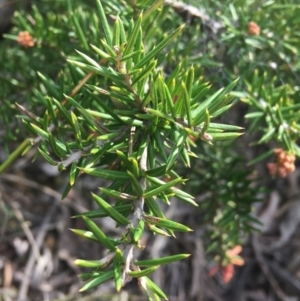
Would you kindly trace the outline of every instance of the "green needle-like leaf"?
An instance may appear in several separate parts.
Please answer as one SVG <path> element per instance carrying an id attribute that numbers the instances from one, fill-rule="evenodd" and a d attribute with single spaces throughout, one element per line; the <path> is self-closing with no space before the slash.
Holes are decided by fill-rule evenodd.
<path id="1" fill-rule="evenodd" d="M 130 223 L 130 222 L 126 217 L 122 215 L 110 205 L 100 197 L 92 193 L 92 195 L 94 199 L 102 210 L 106 212 L 108 216 L 109 216 L 116 221 L 121 224 L 126 225 Z"/>
<path id="2" fill-rule="evenodd" d="M 98 62 L 97 62 L 91 58 L 87 55 L 81 52 L 76 50 L 77 53 L 82 57 L 89 63 L 96 68 L 100 68 L 99 67 L 101 68 Z"/>
<path id="3" fill-rule="evenodd" d="M 90 175 L 108 180 L 114 180 L 112 181 L 119 180 L 128 180 L 129 178 L 128 174 L 125 172 L 110 170 L 103 169 L 97 168 L 82 168 L 78 167 L 80 170 L 82 172 Z"/>
<path id="4" fill-rule="evenodd" d="M 169 44 L 180 34 L 184 26 L 185 25 L 182 25 L 174 31 L 174 32 L 161 42 L 151 51 L 139 62 L 134 66 L 134 69 L 138 69 L 142 67 L 152 60 L 151 59 L 155 57 L 158 54 Z"/>
<path id="5" fill-rule="evenodd" d="M 274 154 L 274 149 L 272 149 L 264 153 L 252 160 L 248 163 L 248 166 L 250 166 L 259 162 L 269 157 Z"/>
<path id="6" fill-rule="evenodd" d="M 133 174 L 129 171 L 127 171 L 127 173 L 129 176 L 131 182 L 132 188 L 137 195 L 138 196 L 142 196 L 144 192 L 139 182 Z"/>
<path id="7" fill-rule="evenodd" d="M 100 285 L 101 284 L 113 278 L 114 276 L 114 272 L 115 271 L 111 270 L 107 272 L 103 274 L 102 274 L 89 282 L 85 285 L 78 291 L 82 292 L 88 290 Z"/>
<path id="8" fill-rule="evenodd" d="M 119 292 L 121 290 L 122 286 L 122 270 L 121 265 L 119 261 L 117 256 L 116 255 L 113 259 L 113 264 L 114 278 L 116 290 Z"/>
<path id="9" fill-rule="evenodd" d="M 35 130 L 33 131 L 37 131 L 35 132 L 44 139 L 47 140 L 49 139 L 49 134 L 34 124 L 32 123 L 30 123 L 30 126 Z"/>
<path id="10" fill-rule="evenodd" d="M 202 122 L 203 122 L 205 118 L 206 110 L 207 109 L 211 112 L 210 107 L 212 104 L 217 107 L 218 106 L 224 102 L 224 96 L 232 90 L 235 85 L 237 80 L 235 80 L 226 87 L 221 89 L 220 90 L 216 92 L 197 107 L 192 113 L 193 122 L 192 125 L 198 125 Z"/>
<path id="11" fill-rule="evenodd" d="M 61 158 L 64 158 L 68 155 L 66 147 L 63 143 L 56 139 L 54 137 L 50 132 L 49 134 L 49 142 L 52 149 L 57 156 Z"/>
<path id="12" fill-rule="evenodd" d="M 114 197 L 121 200 L 129 200 L 133 201 L 137 199 L 137 196 L 132 195 L 115 190 L 109 189 L 102 187 L 100 187 L 100 190 L 105 194 L 109 196 Z M 116 208 L 115 206 L 114 208 Z"/>
<path id="13" fill-rule="evenodd" d="M 155 0 L 152 4 L 147 10 L 144 15 L 143 20 L 144 23 L 145 21 L 145 20 L 149 18 L 149 16 L 158 10 L 160 6 L 161 7 L 164 3 L 164 0 Z"/>
<path id="14" fill-rule="evenodd" d="M 146 222 L 148 222 L 154 225 L 168 229 L 176 231 L 184 232 L 188 232 L 193 231 L 193 230 L 186 226 L 176 222 L 166 219 L 164 219 L 148 215 L 145 215 L 144 217 Z"/>
<path id="15" fill-rule="evenodd" d="M 141 27 L 142 19 L 142 15 L 141 13 L 136 21 L 133 29 L 129 36 L 127 44 L 123 53 L 124 56 L 129 55 L 127 54 L 131 53 L 134 48 L 135 43 L 136 43 L 139 32 Z"/>
<path id="16" fill-rule="evenodd" d="M 100 268 L 105 264 L 101 261 L 97 260 L 90 260 L 76 259 L 74 262 L 76 265 L 81 267 L 88 268 Z"/>
<path id="17" fill-rule="evenodd" d="M 146 198 L 154 196 L 156 196 L 159 194 L 164 192 L 174 186 L 180 183 L 182 183 L 186 181 L 186 180 L 180 178 L 176 178 L 176 179 L 170 181 L 165 184 L 155 188 L 149 188 L 145 191 L 144 196 Z"/>
<path id="18" fill-rule="evenodd" d="M 147 223 L 147 229 L 148 229 L 154 233 L 162 236 L 169 237 L 172 235 L 169 234 L 171 230 L 166 231 L 155 226 L 150 224 L 151 223 Z M 174 237 L 175 237 L 174 233 L 172 236 Z"/>
<path id="19" fill-rule="evenodd" d="M 190 256 L 190 254 L 178 254 L 176 255 L 175 255 L 164 257 L 154 259 L 144 260 L 140 260 L 135 262 L 136 265 L 139 266 L 144 267 L 160 265 L 167 264 L 184 259 Z"/>
<path id="20" fill-rule="evenodd" d="M 86 37 L 84 33 L 77 17 L 73 15 L 70 16 L 70 17 L 74 24 L 76 31 L 81 43 L 87 51 L 89 49 L 87 39 L 86 41 Z"/>
<path id="21" fill-rule="evenodd" d="M 38 150 L 39 152 L 48 163 L 54 166 L 57 166 L 58 164 L 58 162 L 52 159 L 51 156 L 50 156 L 40 148 L 38 148 Z"/>
<path id="22" fill-rule="evenodd" d="M 101 56 L 101 58 L 103 58 L 109 60 L 114 60 L 112 56 L 108 54 L 99 48 L 91 44 L 91 46 L 95 52 Z"/>
<path id="23" fill-rule="evenodd" d="M 92 279 L 94 279 L 100 276 L 101 275 L 102 275 L 106 272 L 100 272 L 102 271 L 97 272 L 93 271 L 94 272 L 87 273 L 83 273 L 78 276 L 80 277 L 82 281 L 88 281 Z"/>
<path id="24" fill-rule="evenodd" d="M 149 208 L 154 215 L 159 217 L 161 218 L 165 218 L 165 216 L 158 203 L 155 199 L 154 197 L 148 197 L 150 198 L 145 198 L 146 203 Z"/>
<path id="25" fill-rule="evenodd" d="M 229 133 L 231 132 L 227 133 L 228 132 L 224 133 L 209 133 L 214 140 L 221 140 L 234 139 L 242 135 L 244 133 L 234 133 L 236 132 Z"/>
<path id="26" fill-rule="evenodd" d="M 146 171 L 146 174 L 153 177 L 159 177 L 165 174 L 166 172 L 166 166 L 165 164 L 163 165 L 153 169 L 149 170 Z"/>
<path id="27" fill-rule="evenodd" d="M 99 16 L 100 21 L 104 32 L 105 38 L 109 46 L 114 46 L 112 42 L 112 36 L 111 32 L 106 16 L 100 0 L 96 0 L 97 8 Z"/>
<path id="28" fill-rule="evenodd" d="M 118 16 L 114 24 L 113 33 L 113 46 L 119 46 L 120 44 L 120 20 Z"/>
<path id="29" fill-rule="evenodd" d="M 276 128 L 272 128 L 268 130 L 261 138 L 257 143 L 258 144 L 264 143 L 270 140 L 276 131 Z"/>
<path id="30" fill-rule="evenodd" d="M 132 83 L 132 85 L 134 85 L 146 78 L 150 75 L 151 72 L 152 74 L 153 69 L 155 69 L 157 62 L 157 60 L 156 60 L 152 62 L 148 65 L 139 73 L 137 77 L 135 77 Z"/>
<path id="31" fill-rule="evenodd" d="M 210 122 L 209 125 L 208 130 L 209 128 L 208 133 L 210 129 L 219 129 L 223 131 L 237 131 L 245 129 L 243 127 L 239 127 L 239 126 L 223 124 L 213 123 Z"/>
<path id="32" fill-rule="evenodd" d="M 115 246 L 111 242 L 95 223 L 92 220 L 85 216 L 82 216 L 82 218 L 87 225 L 90 230 L 103 245 L 107 247 L 110 251 L 114 251 L 115 250 Z"/>
<path id="33" fill-rule="evenodd" d="M 92 65 L 86 64 L 78 61 L 70 60 L 66 60 L 69 62 L 73 65 L 78 67 L 83 70 L 90 72 L 92 72 L 111 79 L 120 84 L 121 86 L 123 83 L 123 79 L 122 75 L 112 71 L 113 70 L 99 65 L 97 67 Z"/>
<path id="34" fill-rule="evenodd" d="M 153 273 L 159 266 L 152 266 L 150 267 L 140 271 L 132 271 L 128 272 L 129 276 L 136 278 L 142 277 L 151 274 L 149 273 Z"/>
<path id="35" fill-rule="evenodd" d="M 147 277 L 145 277 L 148 288 L 155 293 L 161 298 L 164 300 L 168 300 L 167 296 L 165 294 L 154 282 Z"/>
<path id="36" fill-rule="evenodd" d="M 97 210 L 90 211 L 83 213 L 79 214 L 74 216 L 73 218 L 79 218 L 83 215 L 88 217 L 92 219 L 95 218 L 100 218 L 108 216 L 108 215 L 105 210 L 99 209 Z M 130 209 L 132 205 L 130 204 L 126 204 L 122 205 L 118 205 L 114 206 L 114 209 L 119 212 L 121 213 L 123 212 L 127 212 L 129 208 Z"/>
<path id="37" fill-rule="evenodd" d="M 93 232 L 80 229 L 70 229 L 72 232 L 79 236 L 88 240 L 93 241 L 99 243 L 99 241 L 95 235 L 94 236 Z"/>
<path id="38" fill-rule="evenodd" d="M 140 220 L 136 228 L 134 229 L 133 230 L 133 240 L 134 242 L 138 242 L 140 239 L 144 231 L 144 228 L 145 224 L 144 220 Z"/>
<path id="39" fill-rule="evenodd" d="M 81 132 L 78 120 L 76 116 L 73 112 L 71 112 L 71 116 L 72 124 L 74 131 L 75 138 L 77 142 L 81 149 L 82 149 L 82 141 Z"/>
<path id="40" fill-rule="evenodd" d="M 79 169 L 78 171 L 76 162 L 73 162 L 71 166 L 70 172 L 69 175 L 69 183 L 72 187 L 73 186 L 77 177 L 79 173 Z"/>
<path id="41" fill-rule="evenodd" d="M 165 119 L 171 122 L 174 122 L 174 120 L 170 117 L 164 114 L 157 110 L 155 110 L 151 108 L 147 108 L 146 111 L 151 114 L 158 117 Z"/>

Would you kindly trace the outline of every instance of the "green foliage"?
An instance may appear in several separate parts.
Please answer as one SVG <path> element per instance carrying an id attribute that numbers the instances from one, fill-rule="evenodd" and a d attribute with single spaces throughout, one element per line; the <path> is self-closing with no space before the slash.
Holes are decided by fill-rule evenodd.
<path id="1" fill-rule="evenodd" d="M 210 122 L 226 104 L 227 110 L 234 97 L 229 95 L 236 82 L 217 92 L 198 105 L 198 95 L 204 96 L 208 91 L 202 80 L 194 80 L 195 68 L 176 69 L 167 82 L 157 65 L 166 47 L 182 33 L 183 25 L 157 41 L 157 45 L 146 49 L 144 44 L 143 21 L 142 13 L 127 26 L 120 17 L 110 26 L 104 12 L 101 2 L 97 1 L 98 16 L 94 18 L 95 29 L 100 21 L 104 35 L 99 43 L 96 38 L 91 41 L 94 45 L 90 47 L 83 32 L 84 16 L 73 15 L 74 26 L 84 52 L 78 51 L 60 73 L 58 83 L 39 73 L 40 79 L 48 93 L 44 96 L 38 92 L 46 108 L 44 115 L 37 118 L 29 114 L 23 117 L 23 123 L 30 132 L 42 138 L 38 152 L 50 163 L 64 169 L 71 165 L 69 180 L 64 197 L 81 173 L 113 181 L 110 186 L 101 190 L 99 195 L 92 195 L 101 211 L 94 215 L 90 211 L 81 216 L 91 232 L 73 231 L 84 238 L 95 240 L 104 245 L 110 252 L 104 263 L 99 262 L 97 269 L 102 269 L 104 273 L 90 275 L 89 282 L 80 290 L 85 291 L 114 277 L 117 291 L 132 277 L 143 278 L 157 269 L 160 264 L 167 263 L 165 258 L 148 261 L 147 267 L 141 271 L 133 255 L 133 248 L 138 246 L 145 227 L 157 234 L 161 232 L 173 235 L 173 231 L 192 231 L 188 227 L 177 222 L 166 219 L 158 204 L 157 198 L 169 203 L 170 194 L 196 205 L 192 197 L 174 186 L 186 182 L 173 171 L 177 161 L 181 159 L 189 167 L 190 140 L 189 135 L 210 142 L 217 139 L 226 139 L 238 137 L 240 128 Z M 102 232 L 92 219 L 100 216 L 109 216 L 119 225 L 126 226 L 117 248 L 113 240 Z M 76 86 L 78 79 L 91 74 L 94 78 L 76 94 L 71 96 L 66 95 L 66 87 Z M 165 295 L 153 284 L 148 279 L 142 287 L 156 299 Z M 107 195 L 115 196 L 116 202 L 113 207 L 105 199 Z M 80 260 L 77 264 L 92 267 L 90 262 Z M 169 182 L 163 182 L 160 178 L 173 177 Z M 155 12 L 150 7 L 146 19 L 150 20 L 151 11 Z M 176 259 L 186 258 L 186 255 L 178 255 Z M 131 205 L 124 211 L 124 203 Z M 148 209 L 143 206 L 148 203 Z M 70 16 L 72 12 L 69 4 Z"/>
<path id="2" fill-rule="evenodd" d="M 268 1 L 264 3 L 253 0 L 247 1 L 237 1 L 228 5 L 227 10 L 220 15 L 226 29 L 222 34 L 223 48 L 223 53 L 218 56 L 226 63 L 226 67 L 231 77 L 240 76 L 242 88 L 246 93 L 240 97 L 249 106 L 249 113 L 245 116 L 249 121 L 249 131 L 261 132 L 258 144 L 275 141 L 290 153 L 299 156 L 299 148 L 297 144 L 299 137 L 299 121 L 297 117 L 298 103 L 299 78 L 297 72 L 299 65 L 299 33 L 295 30 L 299 23 L 298 17 L 300 10 L 299 5 L 294 1 Z M 249 22 L 257 22 L 260 28 L 259 35 L 251 34 L 249 27 Z M 268 152 L 261 157 L 266 158 Z"/>
<path id="3" fill-rule="evenodd" d="M 248 233 L 254 230 L 257 226 L 258 221 L 252 216 L 254 203 L 258 202 L 264 192 L 263 188 L 258 189 L 258 180 L 253 172 L 244 168 L 242 157 L 230 149 L 231 145 L 222 141 L 220 146 L 213 149 L 207 147 L 207 145 L 199 145 L 199 161 L 195 162 L 194 171 L 190 180 L 190 187 L 192 195 L 198 195 L 202 190 L 207 192 L 199 204 L 200 213 L 205 212 L 204 218 L 210 238 L 208 243 L 207 252 L 212 252 L 225 256 L 227 250 L 239 244 L 241 233 Z M 230 173 L 230 178 L 227 177 Z"/>
<path id="4" fill-rule="evenodd" d="M 103 0 L 54 2 L 43 0 L 26 15 L 17 11 L 14 18 L 15 27 L 6 37 L 5 45 L 12 51 L 0 50 L 5 72 L 0 72 L 0 96 L 3 100 L 0 113 L 3 118 L 0 124 L 10 124 L 5 140 L 17 139 L 25 131 L 31 135 L 8 158 L 0 167 L 0 172 L 7 168 L 19 155 L 28 151 L 32 145 L 38 145 L 38 153 L 50 164 L 68 172 L 69 180 L 63 194 L 65 198 L 81 174 L 104 179 L 108 185 L 91 196 L 99 208 L 74 217 L 83 219 L 88 230 L 72 229 L 74 233 L 85 239 L 99 243 L 110 251 L 100 261 L 77 259 L 76 264 L 93 270 L 80 276 L 87 282 L 80 291 L 85 291 L 113 279 L 118 292 L 131 278 L 136 278 L 150 300 L 168 299 L 163 291 L 147 277 L 161 265 L 187 258 L 187 253 L 138 261 L 134 257 L 133 250 L 140 247 L 140 240 L 145 230 L 157 235 L 174 236 L 177 231 L 190 232 L 190 227 L 166 218 L 161 204 L 170 205 L 175 197 L 189 206 L 198 206 L 199 214 L 203 214 L 209 236 L 207 251 L 226 257 L 226 251 L 241 243 L 242 234 L 255 230 L 257 221 L 252 217 L 253 204 L 259 200 L 259 189 L 252 172 L 245 169 L 245 158 L 233 151 L 232 139 L 240 136 L 245 129 L 235 124 L 235 119 L 228 122 L 229 110 L 240 98 L 246 106 L 246 133 L 254 132 L 258 138 L 255 144 L 275 143 L 289 153 L 299 156 L 299 105 L 297 101 L 299 56 L 298 22 L 299 5 L 277 1 L 262 2 L 253 0 L 216 2 L 206 1 L 202 2 L 212 19 L 201 24 L 192 20 L 185 26 L 177 11 L 170 5 L 163 6 L 163 1 L 107 1 Z M 123 232 L 118 239 L 108 237 L 93 220 L 109 216 Z M 26 29 L 34 38 L 35 46 L 30 48 L 16 47 L 17 34 Z M 260 22 L 261 35 L 251 35 L 247 29 L 250 21 Z M 253 164 L 273 154 L 273 147 L 252 160 Z M 193 197 L 204 191 L 208 193 L 201 202 Z M 20 118 L 14 124 L 16 110 L 22 111 Z M 288 9 L 289 19 L 284 18 Z M 20 119 L 23 126 L 17 126 Z"/>

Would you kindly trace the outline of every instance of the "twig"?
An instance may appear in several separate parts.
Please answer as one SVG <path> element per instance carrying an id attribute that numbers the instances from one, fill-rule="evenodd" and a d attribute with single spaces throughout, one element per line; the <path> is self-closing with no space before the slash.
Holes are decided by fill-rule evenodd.
<path id="1" fill-rule="evenodd" d="M 32 272 L 36 261 L 34 252 L 32 251 L 28 260 L 25 268 L 24 275 L 20 288 L 18 296 L 17 301 L 25 301 L 27 300 L 27 296 L 28 290 L 30 284 Z M 55 201 L 52 205 L 46 216 L 43 221 L 42 225 L 38 234 L 36 238 L 36 244 L 39 249 L 42 245 L 47 232 L 49 222 L 50 222 L 53 216 L 55 211 L 59 204 L 59 202 Z"/>
<path id="2" fill-rule="evenodd" d="M 190 240 L 194 243 L 195 247 L 195 250 L 194 255 L 192 261 L 193 270 L 192 271 L 192 281 L 190 289 L 189 296 L 192 299 L 196 297 L 197 297 L 197 300 L 202 301 L 204 300 L 203 281 L 205 273 L 204 274 L 205 260 L 205 253 L 203 245 L 199 237 L 198 239 L 193 240 L 195 239 Z"/>
<path id="3" fill-rule="evenodd" d="M 273 274 L 281 281 L 289 285 L 291 291 L 292 288 L 293 290 L 297 296 L 300 296 L 300 281 L 295 277 L 286 269 L 285 269 L 280 266 L 275 262 L 269 261 L 271 260 L 266 260 Z"/>
<path id="4" fill-rule="evenodd" d="M 13 153 L 9 155 L 7 159 L 0 165 L 0 174 L 4 172 L 24 151 L 31 143 L 32 146 L 37 144 L 41 141 L 41 137 L 39 136 L 34 139 L 28 138 L 27 138 L 21 143 Z M 75 86 L 69 94 L 70 97 L 73 97 L 86 83 L 94 74 L 94 72 L 90 72 Z M 55 126 L 54 125 L 50 125 L 48 129 L 48 132 L 52 132 L 55 128 Z M 106 61 L 107 60 L 104 59 L 100 60 L 99 65 L 101 65 L 105 63 Z M 68 102 L 67 98 L 66 98 L 62 101 L 62 105 L 64 105 Z"/>
<path id="5" fill-rule="evenodd" d="M 131 227 L 135 228 L 143 217 L 144 213 L 144 197 L 139 197 L 133 204 L 134 211 L 133 212 L 129 218 L 131 222 L 129 226 L 126 228 L 131 228 Z M 123 268 L 122 281 L 123 285 L 125 285 L 129 280 L 130 282 L 131 278 L 128 274 L 130 270 L 131 265 L 134 264 L 133 261 L 134 257 L 133 256 L 133 250 L 134 244 L 130 244 L 125 247 L 125 248 L 123 253 L 126 260 L 125 263 L 124 270 Z M 147 170 L 147 165 L 148 145 L 149 141 L 147 141 L 147 144 L 141 156 L 140 163 L 139 161 L 140 168 L 143 172 Z M 140 181 L 140 184 L 143 191 L 146 189 L 146 178 L 142 177 Z"/>
<path id="6" fill-rule="evenodd" d="M 201 19 L 202 23 L 206 26 L 211 29 L 211 31 L 215 34 L 219 32 L 224 27 L 222 23 L 211 19 L 210 17 L 199 9 L 194 6 L 186 4 L 184 2 L 169 0 L 165 0 L 165 5 L 170 6 L 174 9 L 177 13 L 182 14 L 182 13 L 187 14 L 187 22 L 190 23 L 191 18 L 197 18 Z"/>
<path id="7" fill-rule="evenodd" d="M 144 197 L 139 197 L 133 204 L 134 211 L 133 212 L 129 219 L 131 220 L 130 228 L 131 227 L 136 227 L 142 218 L 144 214 L 144 209 L 143 211 L 144 205 Z M 147 141 L 147 144 L 142 154 L 140 161 L 140 169 L 145 172 L 147 169 L 147 163 L 148 145 L 149 141 Z M 142 177 L 139 182 L 143 191 L 146 189 L 146 178 Z"/>
<path id="8" fill-rule="evenodd" d="M 40 191 L 52 197 L 58 201 L 60 201 L 62 197 L 61 193 L 60 193 L 49 187 L 45 186 L 42 185 L 35 182 L 16 175 L 4 173 L 5 174 L 0 174 L 0 179 L 6 181 L 12 182 L 15 183 L 22 183 L 22 184 L 32 188 Z M 78 212 L 81 213 L 87 211 L 87 209 L 82 206 L 76 204 L 68 197 L 67 196 L 61 204 L 63 204 L 69 206 L 74 209 Z"/>
<path id="9" fill-rule="evenodd" d="M 5 161 L 0 166 L 0 174 L 6 170 L 19 156 L 23 153 L 27 146 L 29 146 L 31 142 L 31 140 L 32 139 L 28 138 L 24 140 L 13 153 L 11 153 Z"/>
<path id="10" fill-rule="evenodd" d="M 20 223 L 25 235 L 27 238 L 30 244 L 32 249 L 32 253 L 34 256 L 37 261 L 40 257 L 40 253 L 39 248 L 30 229 L 30 228 L 26 222 L 21 211 L 19 210 L 18 205 L 14 202 L 12 202 L 11 205 L 13 208 L 14 214 Z"/>
<path id="11" fill-rule="evenodd" d="M 125 264 L 123 268 L 122 278 L 122 282 L 123 286 L 132 279 L 129 275 L 131 263 L 132 262 L 134 257 L 133 256 L 133 248 L 134 248 L 133 244 L 128 244 L 123 251 L 123 253 L 125 260 Z"/>
<path id="12" fill-rule="evenodd" d="M 2 224 L 0 228 L 0 242 L 4 241 L 3 240 L 4 235 L 8 220 L 8 210 L 7 210 L 3 200 L 2 199 L 1 187 L 2 188 L 0 185 L 0 204 L 1 220 L 2 218 L 1 222 Z"/>
<path id="13" fill-rule="evenodd" d="M 263 256 L 260 244 L 258 238 L 259 233 L 253 233 L 252 238 L 252 245 L 255 255 L 255 257 L 259 264 L 263 272 L 268 280 L 274 291 L 274 292 L 278 298 L 282 301 L 287 301 L 291 300 L 281 289 L 277 281 L 273 275 L 272 274 Z"/>

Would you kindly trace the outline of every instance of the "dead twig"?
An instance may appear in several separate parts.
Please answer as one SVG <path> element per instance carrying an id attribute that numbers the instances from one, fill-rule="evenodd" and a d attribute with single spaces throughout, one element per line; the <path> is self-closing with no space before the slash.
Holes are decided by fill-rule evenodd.
<path id="1" fill-rule="evenodd" d="M 62 194 L 49 187 L 39 184 L 35 182 L 16 175 L 4 173 L 0 175 L 0 179 L 2 180 L 20 184 L 20 183 L 27 186 L 40 191 L 50 196 L 59 201 L 61 200 L 62 196 Z M 68 197 L 66 197 L 62 203 L 60 203 L 68 206 L 80 213 L 87 211 L 87 209 L 80 205 L 76 204 Z"/>
<path id="2" fill-rule="evenodd" d="M 270 284 L 273 289 L 274 292 L 279 299 L 279 300 L 284 301 L 290 301 L 294 300 L 294 298 L 288 297 L 282 290 L 279 285 L 277 281 L 270 270 L 268 265 L 266 262 L 265 258 L 263 257 L 262 250 L 258 237 L 259 233 L 253 233 L 252 238 L 252 246 L 254 251 L 255 257 L 259 264 L 261 269 L 265 275 Z"/>
<path id="3" fill-rule="evenodd" d="M 297 296 L 300 296 L 300 281 L 296 278 L 286 269 L 285 269 L 277 264 L 276 262 L 268 260 L 266 260 L 267 263 L 270 268 L 271 272 L 281 281 L 287 284 L 290 288 L 290 289 L 294 291 L 294 294 L 297 294 Z"/>
<path id="4" fill-rule="evenodd" d="M 27 299 L 27 295 L 28 289 L 30 285 L 31 277 L 34 266 L 36 262 L 35 253 L 34 255 L 33 249 L 32 251 L 27 262 L 24 273 L 24 276 L 21 283 L 17 301 L 26 301 Z M 52 205 L 44 219 L 39 232 L 37 235 L 36 240 L 36 244 L 39 249 L 40 249 L 44 241 L 47 232 L 48 226 L 60 202 L 56 201 L 52 204 Z"/>
<path id="5" fill-rule="evenodd" d="M 186 15 L 187 21 L 187 23 L 191 23 L 191 19 L 196 18 L 201 19 L 202 22 L 204 26 L 208 27 L 214 34 L 218 33 L 220 30 L 224 28 L 223 24 L 221 22 L 211 19 L 210 16 L 209 16 L 199 9 L 192 5 L 189 5 L 181 1 L 165 0 L 165 5 L 170 6 L 174 9 L 177 13 Z"/>
<path id="6" fill-rule="evenodd" d="M 40 257 L 39 247 L 38 247 L 33 235 L 28 224 L 24 218 L 22 213 L 19 209 L 18 207 L 19 207 L 17 203 L 13 202 L 12 201 L 11 205 L 13 209 L 14 214 L 20 223 L 25 235 L 27 238 L 31 246 L 32 250 L 32 252 L 36 260 L 38 260 Z"/>
<path id="7" fill-rule="evenodd" d="M 191 276 L 192 281 L 190 290 L 189 295 L 191 299 L 196 298 L 197 301 L 203 301 L 204 299 L 204 278 L 203 278 L 205 274 L 205 253 L 203 245 L 201 240 L 197 236 L 197 238 L 193 240 L 191 238 L 191 242 L 193 242 L 195 246 L 195 251 L 193 255 L 192 262 L 193 269 L 192 272 L 192 278 Z"/>

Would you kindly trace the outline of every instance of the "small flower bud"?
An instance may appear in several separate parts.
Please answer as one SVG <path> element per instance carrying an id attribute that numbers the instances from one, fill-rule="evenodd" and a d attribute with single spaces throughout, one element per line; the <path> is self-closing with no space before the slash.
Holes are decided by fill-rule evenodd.
<path id="1" fill-rule="evenodd" d="M 287 176 L 288 173 L 286 169 L 285 168 L 280 166 L 279 168 L 278 166 L 277 172 L 279 176 L 283 178 Z"/>
<path id="2" fill-rule="evenodd" d="M 260 28 L 257 24 L 257 23 L 254 22 L 250 22 L 248 25 L 248 34 L 251 35 L 259 36 L 260 34 Z"/>
<path id="3" fill-rule="evenodd" d="M 24 32 L 19 32 L 18 38 L 17 42 L 18 40 L 19 45 L 25 48 L 33 47 L 34 45 L 34 40 L 33 38 L 28 31 L 22 31 Z"/>
<path id="4" fill-rule="evenodd" d="M 225 283 L 229 283 L 231 280 L 234 274 L 234 266 L 233 264 L 229 264 L 223 268 L 222 273 L 222 277 Z"/>

